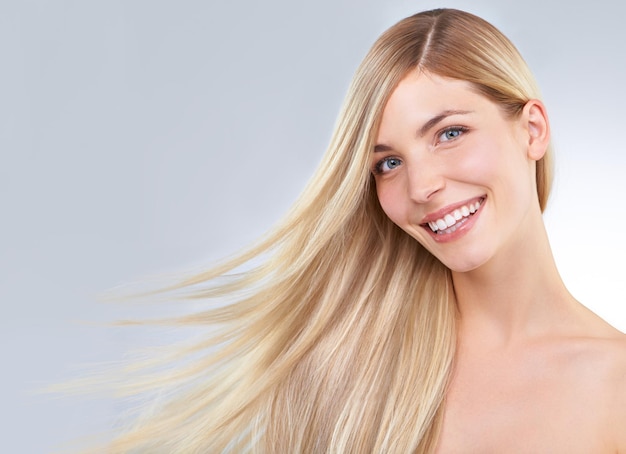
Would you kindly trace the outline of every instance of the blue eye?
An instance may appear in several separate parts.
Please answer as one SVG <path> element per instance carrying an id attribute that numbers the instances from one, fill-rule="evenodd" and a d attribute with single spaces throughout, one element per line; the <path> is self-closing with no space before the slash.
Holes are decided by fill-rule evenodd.
<path id="1" fill-rule="evenodd" d="M 401 164 L 401 160 L 397 158 L 392 157 L 388 157 L 379 161 L 376 165 L 374 170 L 376 174 L 381 174 L 389 172 L 397 167 Z"/>
<path id="2" fill-rule="evenodd" d="M 457 138 L 469 129 L 465 127 L 455 126 L 447 128 L 440 133 L 438 138 L 442 142 L 449 141 Z"/>

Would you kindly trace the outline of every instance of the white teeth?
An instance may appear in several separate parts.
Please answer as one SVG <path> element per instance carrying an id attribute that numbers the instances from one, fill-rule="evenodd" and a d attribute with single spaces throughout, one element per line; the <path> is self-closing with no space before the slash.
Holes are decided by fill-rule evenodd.
<path id="1" fill-rule="evenodd" d="M 451 233 L 453 232 L 459 227 L 454 225 L 461 220 L 468 217 L 479 209 L 482 202 L 482 199 L 476 202 L 465 205 L 456 209 L 442 218 L 435 221 L 427 222 L 433 232 L 439 232 L 440 234 Z"/>

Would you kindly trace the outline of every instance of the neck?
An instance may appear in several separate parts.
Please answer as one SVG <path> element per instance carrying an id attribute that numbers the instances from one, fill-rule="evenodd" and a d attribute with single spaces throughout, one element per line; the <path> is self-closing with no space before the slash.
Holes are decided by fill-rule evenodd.
<path id="1" fill-rule="evenodd" d="M 553 333 L 571 319 L 575 309 L 580 306 L 568 292 L 558 272 L 549 244 L 543 221 L 539 216 L 531 230 L 533 235 L 522 235 L 497 256 L 477 269 L 462 273 L 452 273 L 460 318 L 459 323 L 459 339 L 466 337 L 484 346 L 503 346 Z"/>

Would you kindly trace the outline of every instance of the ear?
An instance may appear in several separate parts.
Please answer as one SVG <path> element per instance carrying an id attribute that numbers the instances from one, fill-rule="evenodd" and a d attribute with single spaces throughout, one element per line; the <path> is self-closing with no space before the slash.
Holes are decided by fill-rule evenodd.
<path id="1" fill-rule="evenodd" d="M 530 99 L 523 108 L 521 119 L 528 138 L 528 157 L 533 160 L 538 161 L 543 157 L 547 150 L 550 140 L 550 131 L 549 122 L 545 106 L 540 100 L 534 99 Z"/>

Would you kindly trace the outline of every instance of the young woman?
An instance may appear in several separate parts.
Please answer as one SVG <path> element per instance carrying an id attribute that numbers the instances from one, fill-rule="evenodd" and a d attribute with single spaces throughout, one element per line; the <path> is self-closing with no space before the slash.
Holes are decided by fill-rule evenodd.
<path id="1" fill-rule="evenodd" d="M 317 173 L 284 221 L 259 246 L 222 266 L 180 284 L 196 296 L 221 301 L 217 308 L 179 319 L 180 323 L 211 325 L 211 339 L 179 355 L 191 357 L 187 363 L 146 384 L 163 396 L 128 432 L 115 440 L 109 450 L 189 453 L 252 452 L 273 453 L 626 452 L 626 337 L 579 304 L 562 284 L 552 256 L 541 214 L 548 197 L 552 173 L 549 120 L 532 75 L 514 46 L 492 25 L 473 15 L 454 9 L 426 11 L 398 22 L 380 37 L 357 70 L 328 150 Z M 254 259 L 262 264 L 240 273 L 232 272 Z"/>

